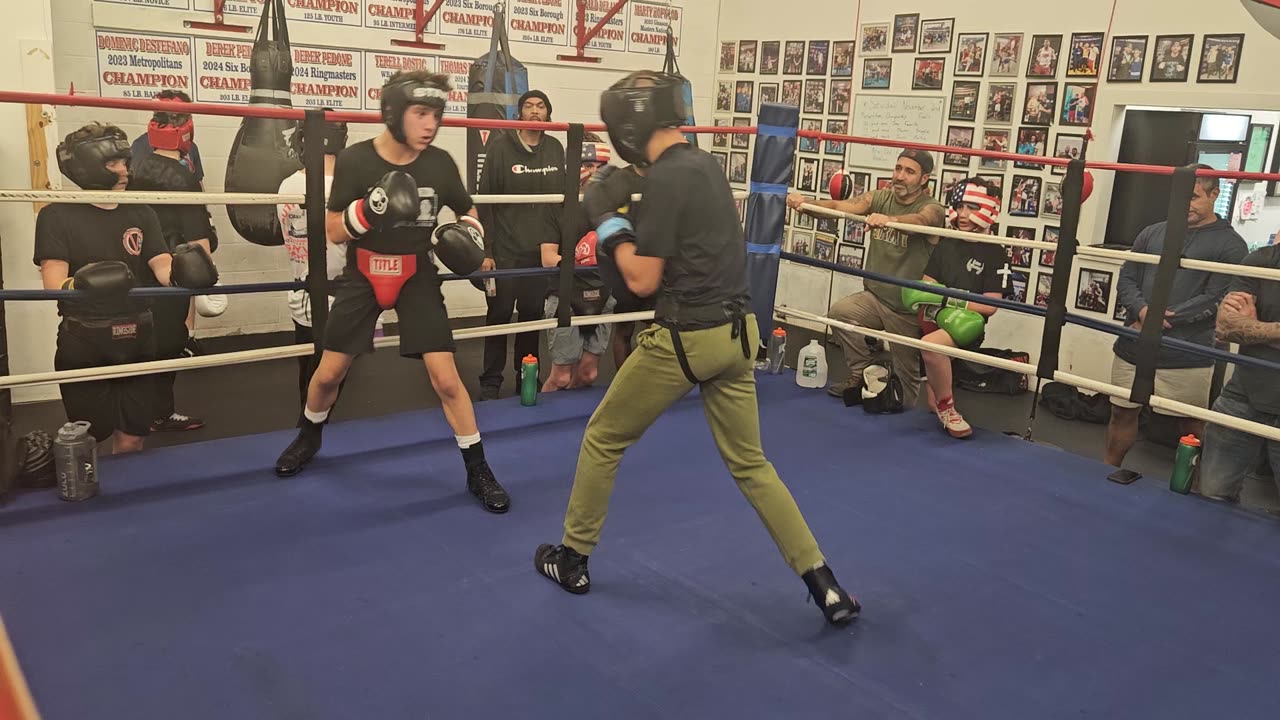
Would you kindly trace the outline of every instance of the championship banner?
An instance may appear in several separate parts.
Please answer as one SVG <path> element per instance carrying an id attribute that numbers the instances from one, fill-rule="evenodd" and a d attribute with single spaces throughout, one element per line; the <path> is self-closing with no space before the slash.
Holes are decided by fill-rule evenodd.
<path id="1" fill-rule="evenodd" d="M 286 20 L 361 27 L 363 18 L 362 0 L 286 0 Z M 226 0 L 223 12 L 229 15 L 241 15 L 253 17 L 260 17 L 265 0 Z M 195 9 L 210 12 L 214 12 L 214 0 L 195 0 Z"/>
<path id="2" fill-rule="evenodd" d="M 445 111 L 447 115 L 466 116 L 468 112 L 470 72 L 473 61 L 469 59 L 440 57 L 437 61 L 438 65 L 437 72 L 447 75 L 453 90 L 450 92 Z"/>
<path id="3" fill-rule="evenodd" d="M 96 38 L 100 87 L 99 92 L 102 97 L 140 99 L 152 99 L 159 91 L 167 89 L 180 90 L 190 94 L 193 81 L 192 56 L 192 41 L 190 37 L 154 35 L 129 32 L 97 31 Z"/>
<path id="4" fill-rule="evenodd" d="M 129 5 L 144 6 L 150 8 L 159 8 L 189 10 L 191 9 L 191 0 L 97 0 L 100 2 Z"/>
<path id="5" fill-rule="evenodd" d="M 509 36 L 512 41 L 536 44 L 564 46 L 568 44 L 568 27 L 573 17 L 569 9 L 572 4 L 570 0 L 511 0 L 508 20 Z"/>
<path id="6" fill-rule="evenodd" d="M 302 47 L 293 47 L 292 51 L 293 71 L 291 90 L 295 107 L 322 107 L 346 110 L 362 110 L 362 53 L 357 51 Z"/>
<path id="7" fill-rule="evenodd" d="M 416 0 L 363 0 L 365 4 L 365 27 L 376 29 L 403 31 L 411 33 L 416 33 Z M 427 24 L 424 30 L 424 34 L 437 34 L 439 25 L 439 12 Z"/>
<path id="8" fill-rule="evenodd" d="M 206 38 L 195 38 L 191 40 L 195 46 L 196 92 L 192 98 L 197 102 L 247 104 L 251 95 L 250 60 L 253 48 L 253 43 Z"/>
<path id="9" fill-rule="evenodd" d="M 627 31 L 626 26 L 626 17 L 622 12 L 614 15 L 593 39 L 587 43 L 587 49 L 615 52 L 626 52 Z M 614 6 L 614 0 L 586 0 L 586 10 L 585 27 L 587 31 L 595 27 Z M 569 21 L 572 45 L 576 46 L 577 39 L 576 0 L 570 0 L 570 7 L 575 11 L 569 15 Z"/>
<path id="10" fill-rule="evenodd" d="M 487 39 L 491 38 L 495 8 L 501 3 L 497 0 L 445 0 L 438 14 L 440 20 L 439 31 L 440 35 L 448 35 Z"/>
<path id="11" fill-rule="evenodd" d="M 679 7 L 633 1 L 628 4 L 628 52 L 666 56 L 666 31 L 669 26 L 673 34 L 673 44 L 677 57 L 680 53 L 683 9 Z"/>
<path id="12" fill-rule="evenodd" d="M 440 72 L 437 68 L 437 58 L 429 56 L 411 55 L 370 51 L 364 51 L 364 80 L 366 87 L 364 94 L 364 110 L 380 111 L 380 89 L 392 75 L 401 70 L 412 71 L 419 70 L 431 72 Z M 465 113 L 465 98 L 462 106 Z"/>

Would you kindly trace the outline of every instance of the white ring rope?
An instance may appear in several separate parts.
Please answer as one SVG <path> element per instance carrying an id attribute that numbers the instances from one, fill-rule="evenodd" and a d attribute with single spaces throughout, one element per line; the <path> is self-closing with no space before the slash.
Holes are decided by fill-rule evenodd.
<path id="1" fill-rule="evenodd" d="M 0 202 L 54 202 L 129 205 L 145 204 L 152 205 L 252 205 L 305 204 L 305 195 L 293 194 L 136 191 L 29 190 L 0 189 Z M 562 204 L 565 200 L 565 194 L 514 194 L 508 195 L 478 194 L 471 197 L 475 204 L 490 205 L 533 204 Z M 734 199 L 746 199 L 750 194 L 746 191 L 734 191 Z M 642 194 L 634 194 L 631 200 L 642 201 Z"/>
<path id="2" fill-rule="evenodd" d="M 142 375 L 305 356 L 314 354 L 314 344 L 297 344 L 169 360 L 159 360 L 108 366 L 0 377 L 0 389 L 115 379 Z M 461 340 L 557 328 L 558 320 L 551 319 L 460 329 L 453 332 L 453 338 Z M 576 327 L 604 324 L 651 320 L 655 316 L 652 311 L 630 313 L 575 316 L 571 318 L 571 326 Z M 374 340 L 375 348 L 399 346 L 400 336 L 385 336 Z"/>
<path id="3" fill-rule="evenodd" d="M 778 305 L 775 309 L 776 314 L 798 318 L 872 337 L 891 343 L 896 343 L 1034 377 L 1037 369 L 1031 364 L 997 358 L 966 350 L 939 345 L 887 332 L 850 324 L 827 317 Z M 1163 409 L 1183 415 L 1280 442 L 1280 428 L 1245 420 L 1199 407 L 1152 395 L 1147 403 L 1154 409 Z M 1053 380 L 1128 401 L 1132 390 L 1061 371 L 1055 371 Z"/>
<path id="4" fill-rule="evenodd" d="M 943 227 L 923 226 L 889 221 L 886 226 L 906 232 L 937 236 L 1003 246 L 1023 247 L 1055 251 L 1059 249 L 1056 244 L 1042 241 L 1030 241 L 962 231 Z M 1183 258 L 1180 266 L 1185 268 L 1260 279 L 1280 281 L 1280 269 L 1212 262 Z M 1124 262 L 1157 265 L 1161 262 L 1159 255 L 1105 249 L 1086 245 L 1078 245 L 1075 255 Z M 842 218 L 865 223 L 866 216 L 804 203 L 800 209 L 808 213 Z"/>

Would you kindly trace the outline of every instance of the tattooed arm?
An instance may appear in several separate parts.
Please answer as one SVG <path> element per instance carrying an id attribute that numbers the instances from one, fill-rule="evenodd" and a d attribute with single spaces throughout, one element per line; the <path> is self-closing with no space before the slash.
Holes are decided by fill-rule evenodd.
<path id="1" fill-rule="evenodd" d="M 1231 292 L 1222 300 L 1217 317 L 1216 336 L 1220 341 L 1237 343 L 1241 345 L 1269 345 L 1280 348 L 1280 322 L 1263 322 L 1258 319 L 1255 297 L 1251 294 L 1240 292 Z"/>

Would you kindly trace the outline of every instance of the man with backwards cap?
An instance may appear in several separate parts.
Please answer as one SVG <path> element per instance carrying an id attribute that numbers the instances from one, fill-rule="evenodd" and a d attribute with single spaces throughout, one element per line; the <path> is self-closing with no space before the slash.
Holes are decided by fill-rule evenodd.
<path id="1" fill-rule="evenodd" d="M 541 130 L 522 129 L 497 133 L 486 147 L 485 161 L 478 183 L 479 194 L 558 194 L 564 192 L 565 152 L 560 141 Z M 541 245 L 549 243 L 559 246 L 561 235 L 561 206 L 553 204 L 524 203 L 481 206 L 478 215 L 486 229 L 486 264 L 502 269 L 542 267 Z M 487 325 L 511 323 L 513 310 L 518 313 L 519 321 L 542 320 L 547 281 L 545 277 L 530 277 L 494 278 L 488 284 L 493 290 L 487 294 Z M 501 387 L 507 358 L 507 336 L 491 336 L 484 341 L 484 368 L 480 377 L 482 399 L 497 399 Z M 552 105 L 545 93 L 531 89 L 518 99 L 519 120 L 533 122 L 551 121 Z M 518 381 L 523 357 L 539 355 L 539 339 L 537 330 L 515 334 L 513 366 Z"/>
<path id="2" fill-rule="evenodd" d="M 931 255 L 923 275 L 923 282 L 996 298 L 1004 297 L 1008 274 L 1008 257 L 1002 245 L 947 238 L 942 240 Z M 983 343 L 986 319 L 997 311 L 994 307 L 910 288 L 901 288 L 902 303 L 910 310 L 917 312 L 923 341 L 963 349 L 975 349 Z M 948 227 L 970 233 L 989 234 L 999 215 L 1000 204 L 999 189 L 979 178 L 970 178 L 957 182 L 948 199 Z M 972 429 L 955 408 L 953 393 L 951 357 L 939 353 L 924 351 L 920 354 L 926 370 L 930 407 L 934 408 L 944 429 L 954 438 L 964 438 L 972 435 Z"/>
<path id="3" fill-rule="evenodd" d="M 849 200 L 810 200 L 799 194 L 789 194 L 786 201 L 789 208 L 798 209 L 804 203 L 864 216 L 870 229 L 864 270 L 914 282 L 920 278 L 938 240 L 937 236 L 905 232 L 887 227 L 890 222 L 925 226 L 942 227 L 945 221 L 945 209 L 927 193 L 929 177 L 935 167 L 930 153 L 906 148 L 898 155 L 890 188 L 867 192 Z M 864 278 L 864 291 L 849 295 L 835 303 L 829 311 L 830 317 L 843 322 L 919 339 L 921 330 L 916 314 L 903 304 L 899 285 Z M 845 398 L 847 404 L 857 404 L 862 396 L 863 372 L 873 361 L 873 348 L 861 335 L 836 328 L 834 332 L 842 347 L 850 375 L 848 381 L 828 388 L 831 395 Z M 903 383 L 903 405 L 909 408 L 915 405 L 921 383 L 920 356 L 916 349 L 901 344 L 891 345 L 894 370 Z"/>
<path id="4" fill-rule="evenodd" d="M 655 324 L 637 335 L 637 348 L 620 370 L 588 424 L 581 447 L 561 544 L 538 546 L 534 560 L 536 570 L 573 594 L 589 591 L 588 559 L 599 539 L 618 467 L 625 450 L 672 404 L 698 386 L 712 434 L 731 474 L 762 520 L 787 563 L 801 576 L 829 623 L 844 624 L 855 618 L 861 607 L 838 585 L 795 501 L 762 451 L 754 376 L 754 351 L 759 341 L 756 322 L 749 312 L 744 239 L 735 201 L 720 166 L 709 153 L 689 145 L 679 129 L 686 115 L 680 78 L 644 70 L 627 76 L 601 95 L 601 113 L 614 148 L 624 160 L 647 168 L 645 207 L 662 209 L 661 213 L 648 211 L 637 225 L 629 215 L 632 182 L 617 168 L 598 171 L 584 193 L 584 207 L 597 232 L 597 253 L 611 255 L 628 287 L 639 296 L 657 295 Z"/>
<path id="5" fill-rule="evenodd" d="M 445 76 L 422 71 L 401 72 L 390 77 L 381 90 L 381 111 L 386 128 L 379 136 L 344 149 L 337 158 L 327 207 L 326 230 L 329 242 L 349 243 L 348 258 L 324 332 L 324 352 L 310 383 L 299 434 L 278 459 L 275 470 L 281 477 L 297 474 L 320 449 L 323 427 L 355 355 L 370 352 L 376 320 L 383 310 L 396 308 L 400 324 L 400 352 L 403 357 L 422 360 L 460 448 L 467 474 L 467 488 L 489 512 L 502 513 L 509 509 L 509 498 L 486 462 L 471 400 L 458 374 L 453 355 L 455 346 L 433 256 L 452 272 L 466 276 L 480 269 L 483 259 L 483 231 L 455 163 L 446 151 L 432 146 L 451 88 Z M 439 225 L 436 214 L 446 205 L 458 216 L 456 222 Z"/>

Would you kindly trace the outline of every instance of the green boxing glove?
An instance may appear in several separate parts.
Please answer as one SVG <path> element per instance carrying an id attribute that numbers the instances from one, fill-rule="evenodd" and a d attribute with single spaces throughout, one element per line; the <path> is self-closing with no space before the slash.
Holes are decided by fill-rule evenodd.
<path id="1" fill-rule="evenodd" d="M 961 299 L 944 297 L 940 294 L 904 287 L 901 291 L 902 302 L 911 311 L 918 311 L 921 306 L 943 306 L 951 308 L 963 309 L 967 308 L 967 301 Z M 928 284 L 940 287 L 946 287 L 939 283 L 931 281 L 922 281 Z"/>
<path id="2" fill-rule="evenodd" d="M 965 309 L 951 308 L 944 308 L 938 312 L 935 320 L 938 327 L 947 333 L 959 348 L 965 348 L 976 342 L 983 336 L 985 329 L 985 317 L 977 312 Z"/>

